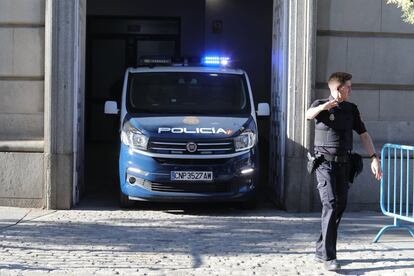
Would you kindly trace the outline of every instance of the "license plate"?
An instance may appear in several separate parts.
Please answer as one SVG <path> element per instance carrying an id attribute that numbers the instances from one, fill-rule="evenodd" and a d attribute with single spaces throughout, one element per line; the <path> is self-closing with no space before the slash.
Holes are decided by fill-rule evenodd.
<path id="1" fill-rule="evenodd" d="M 171 180 L 174 181 L 212 181 L 213 179 L 213 173 L 210 171 L 171 171 Z"/>

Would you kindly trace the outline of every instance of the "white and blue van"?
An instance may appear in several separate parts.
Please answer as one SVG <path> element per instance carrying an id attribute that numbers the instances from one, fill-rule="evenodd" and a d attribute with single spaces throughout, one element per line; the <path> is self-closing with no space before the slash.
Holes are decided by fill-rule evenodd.
<path id="1" fill-rule="evenodd" d="M 203 65 L 196 66 L 184 65 L 179 66 L 153 61 L 147 66 L 127 69 L 125 74 L 120 111 L 120 133 L 121 139 L 119 165 L 120 189 L 120 203 L 122 207 L 129 207 L 136 201 L 240 201 L 250 205 L 254 204 L 259 172 L 258 134 L 256 116 L 268 116 L 270 112 L 268 103 L 260 103 L 256 112 L 248 76 L 244 70 L 228 68 L 229 58 L 206 57 Z M 119 114 L 117 103 L 113 101 L 106 101 L 105 106 L 105 114 Z"/>

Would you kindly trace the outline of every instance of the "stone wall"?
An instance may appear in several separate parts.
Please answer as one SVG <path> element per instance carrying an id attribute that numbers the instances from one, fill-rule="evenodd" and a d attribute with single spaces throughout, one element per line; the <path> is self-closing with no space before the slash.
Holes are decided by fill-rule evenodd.
<path id="1" fill-rule="evenodd" d="M 23 0 L 19 1 L 7 0 L 0 0 L 0 134 L 0 205 L 41 207 L 43 203 L 43 172 L 44 102 L 44 27 L 45 5 L 44 0 Z"/>
<path id="2" fill-rule="evenodd" d="M 318 0 L 316 87 L 315 98 L 325 97 L 329 94 L 326 83 L 328 76 L 335 71 L 346 71 L 353 74 L 353 89 L 350 100 L 358 105 L 369 132 L 374 141 L 378 153 L 384 143 L 406 144 L 413 145 L 414 129 L 412 121 L 414 117 L 414 110 L 411 106 L 414 99 L 414 56 L 411 52 L 414 48 L 414 26 L 402 22 L 400 9 L 393 5 L 387 5 L 385 0 Z M 349 209 L 356 210 L 379 210 L 379 183 L 370 175 L 370 160 L 366 158 L 364 164 L 365 168 L 363 173 L 357 180 L 350 192 Z M 366 154 L 359 141 L 358 135 L 354 134 L 354 145 L 357 152 Z M 315 201 L 315 209 L 320 205 Z"/>

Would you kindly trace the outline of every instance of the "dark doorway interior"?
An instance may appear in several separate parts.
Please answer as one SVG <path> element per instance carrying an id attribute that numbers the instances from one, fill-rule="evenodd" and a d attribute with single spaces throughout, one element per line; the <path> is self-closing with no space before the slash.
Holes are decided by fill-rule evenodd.
<path id="1" fill-rule="evenodd" d="M 119 132 L 120 116 L 104 115 L 104 103 L 108 100 L 115 100 L 120 105 L 124 73 L 127 67 L 135 67 L 142 56 L 153 55 L 180 56 L 180 18 L 149 18 L 93 16 L 87 16 L 86 46 L 87 50 L 86 56 L 85 127 L 85 186 L 80 188 L 80 196 L 116 197 L 118 193 L 118 164 Z"/>
<path id="2" fill-rule="evenodd" d="M 86 12 L 87 16 L 87 40 L 85 108 L 85 160 L 84 165 L 85 175 L 84 182 L 80 183 L 79 189 L 81 197 L 87 195 L 89 200 L 94 195 L 99 201 L 105 194 L 117 196 L 118 188 L 118 147 L 119 117 L 104 115 L 103 108 L 105 100 L 119 100 L 124 72 L 128 66 L 135 66 L 140 53 L 147 54 L 170 54 L 172 49 L 176 55 L 190 57 L 213 53 L 221 53 L 232 57 L 232 67 L 245 69 L 251 81 L 255 102 L 270 102 L 272 31 L 273 0 L 253 1 L 228 0 L 223 1 L 187 0 L 174 1 L 168 0 L 125 0 L 121 1 L 105 0 L 87 0 Z M 269 137 L 269 118 L 258 119 L 261 154 L 261 187 L 266 187 L 268 170 L 269 143 L 274 143 L 276 137 Z M 222 29 L 217 33 L 215 26 L 219 21 Z M 265 190 L 264 195 L 272 194 Z"/>

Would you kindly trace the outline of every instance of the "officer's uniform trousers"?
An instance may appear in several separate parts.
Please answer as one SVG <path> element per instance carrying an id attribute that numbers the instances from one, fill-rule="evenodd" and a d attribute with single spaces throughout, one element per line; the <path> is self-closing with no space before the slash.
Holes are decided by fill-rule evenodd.
<path id="1" fill-rule="evenodd" d="M 336 259 L 336 250 L 337 232 L 340 221 L 347 204 L 348 191 L 349 187 L 348 177 L 349 173 L 349 162 L 342 163 L 331 161 L 323 161 L 316 170 L 316 175 L 318 184 L 317 186 L 322 204 L 321 233 L 316 245 L 316 253 L 317 257 L 326 260 Z"/>

